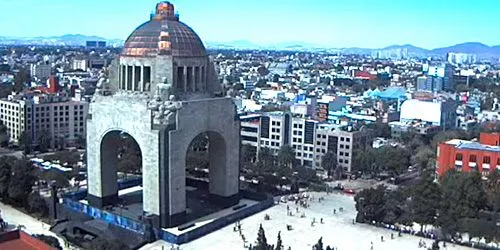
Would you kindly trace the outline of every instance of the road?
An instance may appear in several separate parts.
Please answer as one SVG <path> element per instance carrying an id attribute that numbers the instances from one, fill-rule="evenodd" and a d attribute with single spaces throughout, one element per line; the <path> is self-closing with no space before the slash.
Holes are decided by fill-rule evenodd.
<path id="1" fill-rule="evenodd" d="M 51 226 L 47 224 L 20 211 L 16 209 L 9 205 L 4 204 L 0 202 L 0 214 L 3 219 L 10 225 L 15 227 L 22 224 L 22 230 L 30 234 L 40 234 L 52 236 L 58 239 L 60 244 L 64 249 L 68 249 L 72 250 L 77 248 L 70 247 L 70 248 L 65 247 L 65 241 L 54 233 L 49 230 Z"/>

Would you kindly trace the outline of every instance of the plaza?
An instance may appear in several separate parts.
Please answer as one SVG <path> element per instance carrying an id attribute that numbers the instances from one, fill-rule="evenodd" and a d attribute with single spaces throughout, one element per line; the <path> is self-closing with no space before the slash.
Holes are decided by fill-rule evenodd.
<path id="1" fill-rule="evenodd" d="M 314 198 L 309 208 L 299 208 L 300 212 L 296 213 L 296 206 L 294 202 L 280 203 L 262 212 L 241 220 L 241 231 L 248 241 L 247 247 L 250 243 L 254 245 L 260 223 L 263 227 L 269 244 L 276 244 L 278 232 L 281 232 L 281 237 L 286 250 L 290 246 L 292 250 L 311 249 L 321 236 L 325 246 L 329 245 L 340 250 L 369 250 L 373 241 L 373 250 L 382 249 L 386 250 L 393 249 L 425 249 L 418 247 L 418 241 L 423 240 L 429 248 L 432 244 L 432 240 L 404 234 L 400 238 L 394 231 L 359 223 L 353 224 L 352 222 L 356 215 L 354 197 L 342 194 L 310 193 Z M 218 246 L 212 249 L 245 249 L 243 242 L 238 232 L 233 232 L 233 224 L 179 247 L 183 250 L 208 249 L 207 246 Z M 453 249 L 458 250 L 471 248 L 448 244 L 445 248 L 440 244 L 441 249 Z M 287 216 L 287 204 L 294 215 Z M 292 225 L 293 230 L 288 231 L 286 225 Z M 270 220 L 264 220 L 266 214 L 270 215 Z M 310 226 L 314 217 L 316 222 L 314 226 Z M 303 211 L 306 218 L 299 218 Z M 322 201 L 318 202 L 318 197 L 325 197 Z M 343 212 L 339 212 L 339 207 L 343 207 Z M 324 224 L 319 223 L 322 217 Z M 381 235 L 385 240 L 381 243 Z M 336 215 L 332 212 L 336 208 Z M 395 235 L 391 240 L 391 233 Z"/>

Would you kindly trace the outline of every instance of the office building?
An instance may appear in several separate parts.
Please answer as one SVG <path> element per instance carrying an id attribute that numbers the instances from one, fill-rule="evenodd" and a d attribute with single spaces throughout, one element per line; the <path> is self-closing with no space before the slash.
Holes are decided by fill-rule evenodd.
<path id="1" fill-rule="evenodd" d="M 49 89 L 43 89 L 27 93 L 23 93 L 16 95 L 12 95 L 5 99 L 0 101 L 0 120 L 6 126 L 10 141 L 14 143 L 18 143 L 22 133 L 25 131 L 31 140 L 33 145 L 39 145 L 39 139 L 43 136 L 48 136 L 50 141 L 51 147 L 62 147 L 75 145 L 79 139 L 86 137 L 86 126 L 85 122 L 88 110 L 88 103 L 83 101 L 73 100 L 63 93 L 51 93 Z"/>
<path id="2" fill-rule="evenodd" d="M 424 101 L 413 99 L 404 102 L 401 106 L 400 122 L 407 123 L 411 123 L 417 121 L 422 124 L 425 124 L 435 126 L 439 126 L 441 130 L 447 130 L 455 128 L 457 123 L 457 116 L 456 112 L 457 108 L 457 104 L 454 100 L 438 101 Z"/>
<path id="3" fill-rule="evenodd" d="M 269 148 L 276 156 L 283 145 L 290 145 L 294 150 L 297 161 L 302 165 L 313 168 L 322 168 L 321 163 L 323 155 L 329 151 L 337 154 L 338 166 L 343 167 L 346 172 L 352 171 L 352 165 L 354 154 L 357 149 L 362 149 L 371 144 L 372 137 L 370 131 L 364 128 L 323 123 L 317 121 L 299 117 L 295 117 L 287 113 L 279 112 L 271 112 L 269 113 L 245 115 L 240 117 L 241 123 L 241 133 L 242 143 L 256 147 L 258 152 L 262 147 Z"/>
<path id="4" fill-rule="evenodd" d="M 479 171 L 484 177 L 495 171 L 500 171 L 500 134 L 496 133 L 481 133 L 479 141 L 470 141 L 455 139 L 444 142 L 439 144 L 437 150 L 437 159 L 436 172 L 438 176 L 443 176 L 448 171 L 452 169 L 459 171 L 469 172 L 470 171 Z"/>

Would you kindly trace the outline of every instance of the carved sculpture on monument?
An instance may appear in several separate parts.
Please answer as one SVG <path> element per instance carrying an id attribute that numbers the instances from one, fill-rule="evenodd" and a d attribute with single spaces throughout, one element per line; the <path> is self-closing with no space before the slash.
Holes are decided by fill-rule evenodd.
<path id="1" fill-rule="evenodd" d="M 175 123 L 175 117 L 176 111 L 182 107 L 182 103 L 176 100 L 175 95 L 171 94 L 172 85 L 168 83 L 165 77 L 162 83 L 156 86 L 155 94 L 152 100 L 148 104 L 148 109 L 152 110 L 153 120 L 154 124 L 167 125 Z"/>

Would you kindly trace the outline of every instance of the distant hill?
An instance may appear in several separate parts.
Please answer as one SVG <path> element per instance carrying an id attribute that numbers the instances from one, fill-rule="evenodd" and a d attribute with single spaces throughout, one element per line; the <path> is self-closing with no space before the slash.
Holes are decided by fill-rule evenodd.
<path id="1" fill-rule="evenodd" d="M 369 55 L 375 51 L 381 51 L 402 49 L 406 49 L 411 56 L 439 56 L 443 57 L 449 52 L 477 54 L 479 58 L 485 58 L 500 57 L 500 45 L 494 46 L 490 46 L 477 42 L 473 42 L 463 43 L 451 46 L 429 50 L 409 44 L 399 45 L 394 45 L 383 48 L 362 48 L 358 47 L 346 48 L 336 48 L 297 41 L 286 42 L 271 44 L 260 44 L 245 40 L 234 40 L 236 41 L 223 42 L 211 41 L 205 42 L 206 47 L 210 48 L 227 49 L 259 49 L 282 50 L 311 51 L 317 51 L 321 50 L 335 53 L 338 52 L 346 54 L 360 54 Z M 9 45 L 48 45 L 71 46 L 84 46 L 86 41 L 106 41 L 108 45 L 117 47 L 123 45 L 124 41 L 119 39 L 108 39 L 96 36 L 89 36 L 78 34 L 67 34 L 69 35 L 58 36 L 36 37 L 0 37 L 0 44 Z"/>
<path id="2" fill-rule="evenodd" d="M 61 36 L 31 37 L 0 37 L 0 44 L 9 45 L 33 45 L 56 46 L 85 46 L 86 41 L 106 41 L 109 46 L 122 46 L 124 41 L 117 39 L 108 39 L 96 36 L 88 36 L 77 34 L 69 34 Z"/>

